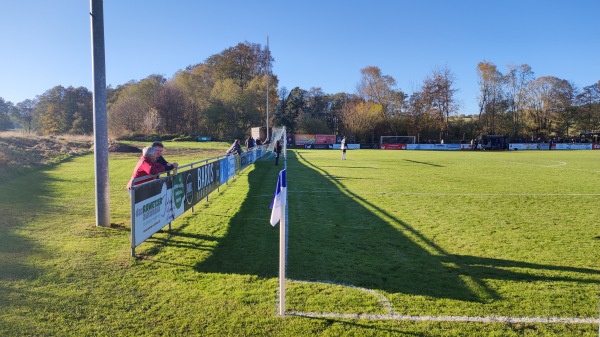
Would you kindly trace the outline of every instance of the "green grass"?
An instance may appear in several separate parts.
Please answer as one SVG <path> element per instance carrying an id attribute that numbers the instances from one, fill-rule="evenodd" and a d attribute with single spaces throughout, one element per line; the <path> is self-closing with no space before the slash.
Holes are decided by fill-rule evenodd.
<path id="1" fill-rule="evenodd" d="M 309 253 L 297 262 L 303 264 L 302 273 L 291 276 L 300 279 L 322 279 L 382 290 L 389 294 L 398 313 L 416 315 L 426 314 L 465 315 L 551 316 L 595 317 L 598 309 L 598 285 L 600 281 L 597 220 L 600 203 L 598 196 L 599 170 L 594 167 L 593 152 L 546 153 L 398 152 L 350 152 L 351 161 L 332 161 L 330 153 L 300 151 L 299 157 L 314 174 L 314 187 L 302 187 L 307 192 L 296 198 L 292 191 L 290 198 L 290 217 L 301 225 L 324 216 L 324 220 L 302 233 L 303 238 L 290 241 L 290 251 L 301 250 L 311 241 L 322 251 Z M 324 269 L 313 276 L 314 265 L 324 265 Z M 293 178 L 304 175 L 290 173 L 290 185 L 294 188 Z M 319 175 L 327 179 L 316 180 Z"/>
<path id="2" fill-rule="evenodd" d="M 339 161 L 339 151 L 298 150 L 288 153 L 289 212 L 288 311 L 351 313 L 387 313 L 374 294 L 350 286 L 368 288 L 387 298 L 397 314 L 424 315 L 567 317 L 598 317 L 600 274 L 600 231 L 597 225 L 600 206 L 598 151 L 480 152 L 348 151 L 348 161 Z M 129 257 L 129 197 L 124 188 L 138 155 L 114 154 L 110 162 L 112 228 L 94 227 L 93 156 L 75 157 L 63 163 L 28 172 L 1 184 L 0 204 L 0 335 L 5 336 L 156 336 L 212 335 L 217 336 L 383 336 L 597 336 L 597 324 L 534 324 L 407 322 L 277 317 L 278 228 L 268 226 L 269 206 L 279 168 L 270 161 L 259 161 L 198 206 L 174 222 L 171 232 L 158 233 L 137 249 L 140 259 Z M 167 159 L 184 163 L 201 159 L 181 144 L 181 152 L 166 153 Z M 168 150 L 180 145 L 174 142 L 164 145 Z"/>
<path id="3" fill-rule="evenodd" d="M 226 142 L 218 142 L 214 141 L 208 142 L 201 142 L 179 141 L 161 141 L 166 149 L 206 149 L 227 150 L 231 144 Z M 152 145 L 152 142 L 128 141 L 123 140 L 118 142 L 125 144 L 142 147 Z"/>
<path id="4" fill-rule="evenodd" d="M 164 148 L 163 155 L 169 162 L 176 162 L 182 165 L 193 163 L 206 159 L 223 156 L 231 144 L 224 142 L 182 142 L 163 141 Z M 129 161 L 132 161 L 134 166 L 139 158 L 140 153 L 113 153 L 112 156 L 113 161 L 117 158 L 124 161 L 119 166 L 129 168 Z M 152 142 L 124 141 L 119 141 L 121 143 L 137 147 L 141 149 L 146 146 L 150 146 Z"/>

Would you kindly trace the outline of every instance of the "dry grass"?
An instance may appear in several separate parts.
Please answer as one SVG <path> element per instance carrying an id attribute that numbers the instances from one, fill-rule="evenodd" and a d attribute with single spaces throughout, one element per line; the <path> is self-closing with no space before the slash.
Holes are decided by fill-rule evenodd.
<path id="1" fill-rule="evenodd" d="M 70 156 L 88 153 L 92 150 L 93 140 L 91 136 L 70 135 L 54 136 L 39 136 L 32 133 L 13 131 L 0 132 L 0 169 L 30 168 L 42 164 L 56 163 Z"/>
<path id="2" fill-rule="evenodd" d="M 19 137 L 23 138 L 24 137 L 28 137 L 35 136 L 35 134 L 31 132 L 22 131 L 10 130 L 8 131 L 0 131 L 0 138 L 4 138 Z"/>
<path id="3" fill-rule="evenodd" d="M 93 142 L 94 138 L 93 135 L 81 135 L 67 134 L 55 136 L 40 136 L 35 133 L 31 132 L 11 130 L 12 131 L 0 131 L 0 138 L 17 138 L 40 139 L 49 138 L 69 141 L 86 142 Z"/>

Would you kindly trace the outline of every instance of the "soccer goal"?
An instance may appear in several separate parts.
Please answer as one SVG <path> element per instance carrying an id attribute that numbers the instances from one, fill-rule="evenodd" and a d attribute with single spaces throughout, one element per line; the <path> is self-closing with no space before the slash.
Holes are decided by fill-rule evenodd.
<path id="1" fill-rule="evenodd" d="M 380 144 L 415 144 L 416 142 L 416 137 L 414 136 L 381 136 L 380 139 Z"/>

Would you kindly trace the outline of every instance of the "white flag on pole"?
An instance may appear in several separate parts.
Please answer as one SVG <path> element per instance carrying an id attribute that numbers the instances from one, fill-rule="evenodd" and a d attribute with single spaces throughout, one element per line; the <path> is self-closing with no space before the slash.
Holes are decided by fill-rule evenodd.
<path id="1" fill-rule="evenodd" d="M 286 169 L 280 171 L 278 178 L 277 186 L 275 192 L 273 200 L 270 207 L 272 210 L 270 221 L 271 225 L 274 226 L 279 222 L 281 218 L 282 212 L 285 208 L 287 197 L 287 192 L 286 173 Z"/>

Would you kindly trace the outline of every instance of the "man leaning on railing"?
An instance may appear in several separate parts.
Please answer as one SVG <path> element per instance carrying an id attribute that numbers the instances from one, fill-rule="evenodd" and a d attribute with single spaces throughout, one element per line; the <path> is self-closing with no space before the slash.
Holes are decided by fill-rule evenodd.
<path id="1" fill-rule="evenodd" d="M 132 176 L 130 180 L 127 185 L 127 189 L 131 189 L 132 181 L 134 186 L 144 183 L 151 180 L 155 179 L 154 175 L 164 171 L 165 169 L 163 165 L 156 162 L 156 147 L 149 146 L 142 149 L 142 155 L 133 171 Z M 147 176 L 153 176 L 146 179 L 138 180 L 134 182 L 135 179 L 140 178 Z"/>

